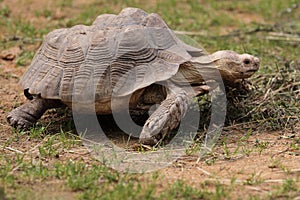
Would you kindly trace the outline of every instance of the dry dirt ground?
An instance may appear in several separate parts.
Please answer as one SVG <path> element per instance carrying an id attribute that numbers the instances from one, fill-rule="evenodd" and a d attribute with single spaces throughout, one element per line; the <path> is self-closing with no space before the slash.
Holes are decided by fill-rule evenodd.
<path id="1" fill-rule="evenodd" d="M 254 130 L 250 136 L 243 143 L 237 153 L 233 154 L 238 146 L 237 141 L 246 136 L 249 130 L 244 129 L 234 129 L 233 127 L 225 130 L 221 137 L 226 139 L 226 147 L 221 143 L 216 148 L 213 154 L 205 160 L 197 161 L 197 157 L 188 156 L 179 160 L 169 167 L 158 171 L 164 180 L 171 183 L 178 179 L 182 179 L 192 186 L 199 187 L 206 181 L 206 187 L 214 187 L 216 182 L 222 184 L 230 188 L 234 179 L 236 196 L 241 196 L 251 194 L 261 196 L 267 195 L 271 192 L 278 186 L 284 184 L 285 180 L 290 178 L 295 181 L 298 187 L 300 187 L 300 150 L 291 147 L 299 136 L 299 127 L 295 133 L 281 131 L 271 132 L 260 132 Z M 1 52 L 2 57 L 0 61 L 0 143 L 1 147 L 13 133 L 11 128 L 6 121 L 6 116 L 9 111 L 15 107 L 27 101 L 23 95 L 23 91 L 18 85 L 18 81 L 26 69 L 26 67 L 18 67 L 14 56 L 18 56 L 21 52 L 18 46 L 10 49 L 12 58 L 7 58 L 6 52 Z M 24 4 L 18 7 L 18 1 L 10 1 L 9 5 L 12 12 L 11 15 L 18 15 L 20 14 L 38 26 L 42 26 L 47 23 L 45 18 L 36 16 L 30 12 L 46 5 L 48 1 L 39 1 L 39 4 Z M 26 152 L 38 144 L 38 141 L 34 141 L 27 140 L 12 143 L 11 149 L 0 149 L 1 154 L 14 155 L 14 150 Z M 63 160 L 72 159 L 85 159 L 87 164 L 92 160 L 91 156 L 83 146 L 78 149 L 64 153 L 57 158 Z M 60 13 L 59 9 L 55 14 L 56 17 L 65 17 L 62 15 L 70 15 L 80 9 L 81 1 L 73 1 L 77 5 L 74 10 L 69 13 Z M 43 118 L 46 122 L 51 120 L 57 116 L 49 111 Z M 26 48 L 36 49 L 39 44 L 35 44 Z M 44 183 L 48 185 L 38 186 L 41 188 L 47 188 L 52 183 Z M 0 34 L 2 39 L 8 36 Z M 266 146 L 260 145 L 258 144 L 265 144 Z M 297 199 L 300 199 L 299 193 Z"/>

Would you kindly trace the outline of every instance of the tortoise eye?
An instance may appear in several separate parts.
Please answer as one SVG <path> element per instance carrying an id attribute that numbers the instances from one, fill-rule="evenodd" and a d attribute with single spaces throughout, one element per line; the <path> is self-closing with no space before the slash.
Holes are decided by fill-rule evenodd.
<path id="1" fill-rule="evenodd" d="M 242 62 L 245 62 L 243 63 L 247 65 L 250 64 L 250 60 L 248 59 L 246 59 Z"/>

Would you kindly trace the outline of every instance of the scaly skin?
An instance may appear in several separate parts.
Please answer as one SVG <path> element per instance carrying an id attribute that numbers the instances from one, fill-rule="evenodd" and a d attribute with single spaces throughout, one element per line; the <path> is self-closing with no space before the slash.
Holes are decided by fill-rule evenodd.
<path id="1" fill-rule="evenodd" d="M 47 109 L 54 108 L 62 106 L 61 102 L 58 100 L 53 100 L 38 98 L 39 97 L 35 98 L 29 102 L 21 106 L 16 108 L 10 112 L 7 116 L 7 119 L 10 125 L 20 130 L 26 130 L 30 129 L 45 112 Z"/>
<path id="2" fill-rule="evenodd" d="M 156 143 L 173 129 L 179 125 L 181 120 L 184 116 L 188 108 L 190 98 L 188 93 L 183 89 L 174 85 L 171 85 L 171 89 L 168 90 L 168 94 L 166 100 L 162 101 L 160 105 L 152 114 L 145 123 L 142 131 L 140 137 L 140 142 L 144 144 L 154 145 Z M 168 85 L 170 88 L 170 83 Z"/>

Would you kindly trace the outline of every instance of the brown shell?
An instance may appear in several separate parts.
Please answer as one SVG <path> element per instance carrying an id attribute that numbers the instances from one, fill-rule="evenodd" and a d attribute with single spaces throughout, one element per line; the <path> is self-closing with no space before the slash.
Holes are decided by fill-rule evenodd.
<path id="1" fill-rule="evenodd" d="M 70 28 L 58 29 L 51 32 L 47 35 L 43 43 L 36 54 L 29 68 L 21 79 L 20 83 L 25 89 L 29 89 L 29 94 L 40 94 L 42 98 L 53 99 L 60 99 L 65 102 L 69 102 L 74 101 L 74 95 L 81 95 L 80 100 L 84 101 L 96 97 L 96 100 L 108 98 L 112 95 L 120 97 L 128 95 L 139 89 L 146 87 L 156 82 L 166 80 L 176 74 L 180 64 L 188 60 L 193 56 L 199 56 L 203 54 L 202 50 L 187 45 L 178 39 L 161 18 L 156 14 L 148 14 L 142 10 L 134 8 L 125 8 L 118 15 L 106 14 L 98 16 L 91 26 L 79 25 Z"/>

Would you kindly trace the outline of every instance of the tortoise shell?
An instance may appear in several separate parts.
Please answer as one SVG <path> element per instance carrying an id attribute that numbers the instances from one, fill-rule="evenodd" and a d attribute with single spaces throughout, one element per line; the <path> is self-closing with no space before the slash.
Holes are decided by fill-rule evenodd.
<path id="1" fill-rule="evenodd" d="M 131 94 L 156 82 L 163 81 L 168 79 L 177 73 L 180 65 L 195 56 L 201 56 L 205 52 L 201 49 L 192 47 L 182 42 L 157 14 L 149 14 L 140 9 L 134 8 L 125 8 L 118 15 L 106 14 L 98 16 L 91 26 L 79 25 L 69 28 L 58 29 L 51 32 L 45 37 L 44 41 L 35 56 L 29 68 L 20 81 L 21 86 L 31 94 L 35 95 L 37 94 L 46 99 L 58 99 L 64 102 L 74 102 L 74 96 L 79 95 L 78 101 L 86 102 L 92 99 L 98 101 L 111 98 L 113 94 L 118 97 L 123 97 Z"/>

